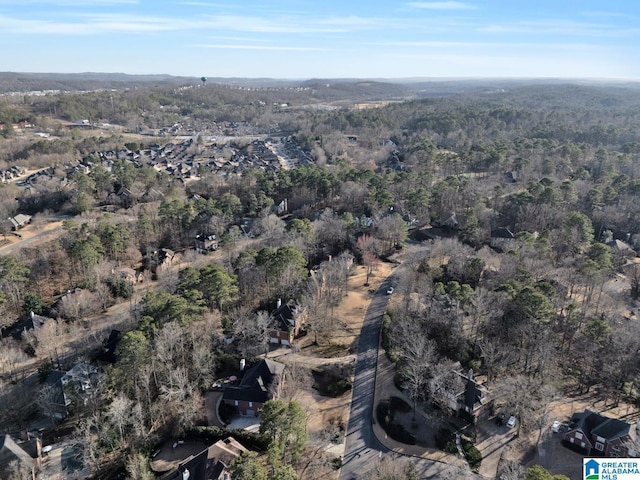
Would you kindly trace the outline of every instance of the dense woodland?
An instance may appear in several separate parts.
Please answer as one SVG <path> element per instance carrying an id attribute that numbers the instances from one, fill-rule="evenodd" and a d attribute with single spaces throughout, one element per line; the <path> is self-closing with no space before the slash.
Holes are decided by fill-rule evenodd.
<path id="1" fill-rule="evenodd" d="M 563 85 L 538 85 L 499 89 L 480 88 L 464 94 L 418 99 L 403 87 L 378 85 L 358 95 L 357 83 L 332 90 L 322 84 L 250 89 L 209 84 L 181 87 L 166 85 L 123 90 L 13 98 L 1 104 L 0 166 L 52 167 L 55 173 L 31 191 L 10 182 L 0 185 L 0 211 L 3 218 L 25 211 L 44 223 L 46 215 L 65 215 L 63 231 L 56 240 L 0 257 L 4 337 L 0 349 L 1 395 L 0 424 L 4 430 L 26 427 L 46 402 L 46 390 L 33 405 L 15 400 L 24 395 L 18 373 L 31 359 L 45 372 L 62 346 L 61 337 L 115 304 L 132 305 L 117 364 L 107 369 L 108 380 L 74 416 L 76 434 L 86 442 L 85 457 L 95 471 L 109 464 L 127 465 L 132 478 L 146 478 L 138 456 L 170 433 L 182 433 L 201 421 L 201 393 L 236 355 L 251 357 L 268 350 L 267 314 L 279 298 L 296 298 L 305 309 L 305 330 L 321 343 L 333 326 L 333 308 L 344 295 L 352 259 L 370 269 L 410 241 L 425 242 L 400 270 L 395 303 L 385 320 L 384 342 L 415 401 L 446 404 L 446 392 L 458 388 L 450 367 L 454 361 L 486 376 L 492 388 L 518 416 L 523 429 L 532 428 L 549 401 L 572 391 L 598 390 L 603 401 L 640 406 L 636 300 L 640 295 L 640 269 L 632 260 L 640 244 L 640 90 L 634 88 Z M 124 126 L 132 132 L 180 123 L 198 132 L 219 132 L 230 124 L 248 124 L 255 135 L 275 136 L 287 131 L 314 159 L 313 164 L 272 172 L 249 168 L 240 177 L 205 174 L 185 184 L 149 167 L 138 168 L 127 160 L 117 160 L 107 169 L 96 161 L 99 152 L 118 149 L 136 151 L 163 139 L 142 137 L 134 142 L 124 133 L 100 136 L 64 128 L 59 120 L 85 119 Z M 155 201 L 135 201 L 108 210 L 110 195 L 124 187 L 139 192 L 158 190 L 163 197 Z M 200 233 L 216 233 L 223 254 L 215 261 L 193 253 L 193 238 Z M 179 271 L 160 268 L 157 254 L 164 249 L 179 252 L 193 265 Z M 317 103 L 397 99 L 370 109 L 318 109 Z M 55 318 L 34 334 L 11 334 L 32 312 Z M 158 286 L 141 292 L 119 272 L 123 269 L 143 270 Z M 10 125 L 25 119 L 53 137 L 34 141 L 14 132 Z M 490 249 L 491 230 L 507 227 L 515 236 L 506 248 Z M 93 159 L 91 171 L 68 172 L 64 164 Z M 617 293 L 605 287 L 621 273 L 631 286 Z M 254 238 L 247 241 L 241 230 L 244 219 L 251 219 Z M 220 345 L 222 333 L 236 334 L 232 349 Z M 270 208 L 287 199 L 287 214 L 277 216 Z M 614 240 L 624 241 L 629 250 L 608 246 Z M 233 146 L 242 149 L 244 140 L 238 136 Z"/>

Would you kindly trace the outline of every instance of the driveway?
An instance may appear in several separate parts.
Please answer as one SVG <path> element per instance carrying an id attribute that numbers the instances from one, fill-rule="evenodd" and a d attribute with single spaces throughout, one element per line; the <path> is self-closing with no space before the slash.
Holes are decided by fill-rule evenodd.
<path id="1" fill-rule="evenodd" d="M 562 439 L 567 429 L 563 429 L 557 433 L 553 433 L 549 427 L 542 434 L 538 447 L 536 458 L 533 464 L 538 464 L 543 466 L 553 474 L 561 474 L 565 475 L 571 479 L 582 479 L 583 455 L 580 454 L 562 445 Z"/>
<path id="2" fill-rule="evenodd" d="M 478 421 L 477 426 L 477 441 L 476 446 L 482 454 L 483 460 L 480 468 L 480 472 L 483 476 L 492 478 L 496 477 L 503 451 L 510 443 L 516 439 L 517 428 L 509 428 L 505 425 L 497 425 L 494 417 L 487 415 L 482 415 Z"/>

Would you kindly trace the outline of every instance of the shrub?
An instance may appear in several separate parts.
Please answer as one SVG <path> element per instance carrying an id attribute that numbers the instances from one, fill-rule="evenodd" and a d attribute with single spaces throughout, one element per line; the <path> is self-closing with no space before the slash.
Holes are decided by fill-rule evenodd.
<path id="1" fill-rule="evenodd" d="M 435 436 L 435 441 L 437 448 L 449 453 L 457 453 L 457 450 L 455 434 L 451 429 L 444 427 L 439 429 Z"/>
<path id="2" fill-rule="evenodd" d="M 477 471 L 481 465 L 482 459 L 482 455 L 480 451 L 473 445 L 473 443 L 463 438 L 462 441 L 462 447 L 466 458 L 472 470 Z"/>
<path id="3" fill-rule="evenodd" d="M 123 278 L 114 275 L 106 279 L 105 283 L 108 287 L 112 296 L 115 298 L 119 297 L 124 299 L 128 299 L 132 297 L 134 290 L 132 283 Z"/>
<path id="4" fill-rule="evenodd" d="M 347 391 L 351 388 L 351 382 L 346 379 L 335 379 L 327 385 L 327 393 L 332 396 L 336 397 L 341 395 Z"/>
<path id="5" fill-rule="evenodd" d="M 237 407 L 223 403 L 221 403 L 219 409 L 220 419 L 226 424 L 230 423 L 233 418 L 238 415 L 239 411 Z"/>
<path id="6" fill-rule="evenodd" d="M 379 403 L 376 408 L 377 418 L 379 424 L 386 430 L 390 420 L 390 407 L 388 402 L 384 401 Z"/>
<path id="7" fill-rule="evenodd" d="M 385 401 L 379 403 L 376 407 L 376 411 L 377 419 L 379 423 L 388 435 L 391 438 L 402 443 L 410 445 L 416 445 L 416 437 L 406 430 L 401 424 L 393 423 L 393 409 L 392 409 L 389 401 Z M 406 404 L 407 403 L 398 398 L 401 401 Z"/>
<path id="8" fill-rule="evenodd" d="M 394 385 L 398 390 L 403 391 L 405 390 L 404 378 L 402 374 L 398 373 L 397 372 L 394 376 L 393 381 L 394 381 Z"/>
<path id="9" fill-rule="evenodd" d="M 388 313 L 385 313 L 382 320 L 381 345 L 392 362 L 395 362 L 395 359 L 391 357 L 391 344 L 389 334 L 392 318 Z"/>
<path id="10" fill-rule="evenodd" d="M 332 465 L 335 471 L 341 468 L 343 464 L 343 461 L 341 457 L 336 457 L 332 459 Z"/>
<path id="11" fill-rule="evenodd" d="M 471 414 L 464 410 L 460 410 L 458 415 L 468 423 L 474 425 L 476 424 L 477 420 L 475 416 Z"/>
<path id="12" fill-rule="evenodd" d="M 392 396 L 389 402 L 390 408 L 392 412 L 408 413 L 413 409 L 405 400 L 400 397 Z"/>
<path id="13" fill-rule="evenodd" d="M 45 359 L 38 367 L 38 378 L 40 383 L 44 383 L 46 380 L 49 374 L 53 368 L 53 364 L 51 360 L 49 359 Z"/>
<path id="14" fill-rule="evenodd" d="M 389 436 L 391 438 L 399 442 L 410 445 L 416 445 L 416 439 L 414 435 L 409 432 L 400 424 L 392 423 L 387 426 L 386 432 Z"/>

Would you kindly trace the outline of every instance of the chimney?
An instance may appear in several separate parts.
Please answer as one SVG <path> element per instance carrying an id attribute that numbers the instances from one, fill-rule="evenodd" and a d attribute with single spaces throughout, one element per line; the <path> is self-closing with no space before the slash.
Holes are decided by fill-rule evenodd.
<path id="1" fill-rule="evenodd" d="M 244 371 L 246 363 L 245 359 L 243 357 L 240 361 L 239 368 L 240 366 L 240 371 Z"/>
<path id="2" fill-rule="evenodd" d="M 626 236 L 626 240 L 624 241 L 629 242 L 631 237 L 631 233 L 627 233 Z"/>
<path id="3" fill-rule="evenodd" d="M 472 381 L 473 379 L 473 369 L 469 369 L 467 377 L 469 381 Z"/>
<path id="4" fill-rule="evenodd" d="M 282 304 L 281 298 L 278 298 L 276 304 L 276 309 L 280 308 Z"/>

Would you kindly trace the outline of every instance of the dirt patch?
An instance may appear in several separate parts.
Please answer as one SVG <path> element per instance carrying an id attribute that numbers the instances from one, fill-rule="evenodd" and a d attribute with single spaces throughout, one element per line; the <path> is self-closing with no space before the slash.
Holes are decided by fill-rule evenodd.
<path id="1" fill-rule="evenodd" d="M 334 311 L 335 320 L 330 337 L 323 339 L 319 339 L 319 345 L 315 345 L 313 335 L 308 335 L 295 344 L 299 353 L 303 355 L 325 358 L 332 358 L 344 356 L 355 353 L 357 342 L 366 312 L 373 294 L 388 275 L 392 272 L 395 265 L 388 263 L 381 263 L 369 279 L 369 285 L 365 285 L 366 279 L 366 269 L 362 266 L 355 266 L 348 280 L 348 293 Z"/>

